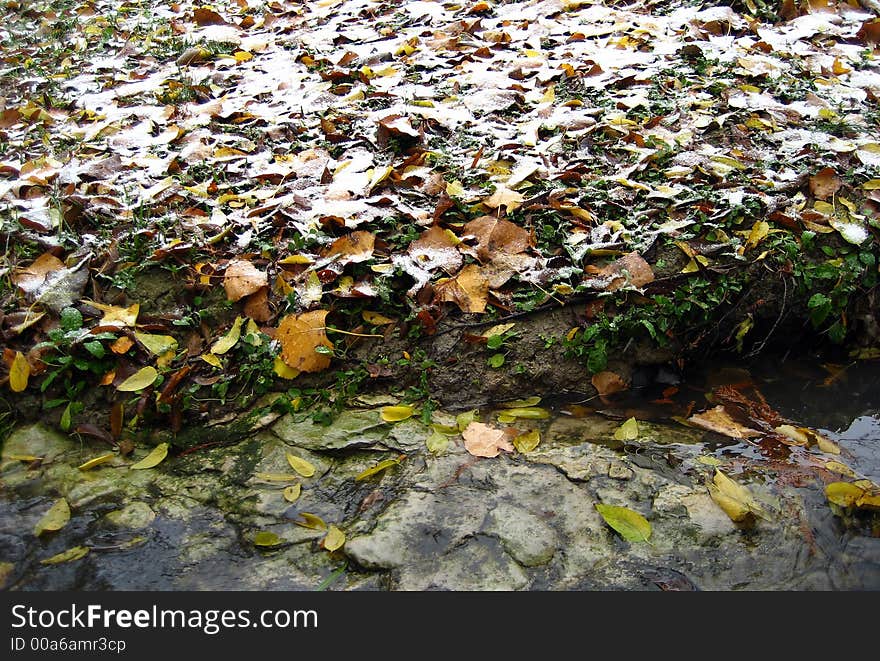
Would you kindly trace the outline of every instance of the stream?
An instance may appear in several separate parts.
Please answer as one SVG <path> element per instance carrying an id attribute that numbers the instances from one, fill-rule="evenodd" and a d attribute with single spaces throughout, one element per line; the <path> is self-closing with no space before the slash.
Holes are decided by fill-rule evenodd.
<path id="1" fill-rule="evenodd" d="M 875 510 L 845 509 L 829 503 L 823 489 L 829 481 L 880 480 L 880 366 L 876 360 L 841 365 L 769 360 L 749 367 L 725 366 L 681 381 L 662 371 L 635 375 L 632 394 L 608 401 L 542 403 L 552 411 L 547 419 L 515 419 L 519 431 L 538 430 L 541 441 L 533 450 L 483 458 L 469 455 L 459 435 L 449 431 L 460 412 L 434 411 L 433 423 L 447 426 L 445 450 L 425 448 L 431 430 L 415 417 L 394 423 L 383 422 L 378 411 L 396 399 L 369 395 L 326 427 L 288 416 L 269 416 L 237 443 L 184 453 L 173 450 L 157 467 L 135 471 L 129 467 L 151 449 L 141 443 L 131 458 L 116 457 L 85 471 L 77 467 L 106 451 L 95 442 L 65 435 L 38 424 L 17 427 L 5 441 L 0 479 L 0 585 L 11 590 L 880 590 L 880 516 Z M 754 385 L 771 408 L 795 424 L 814 429 L 839 446 L 839 455 L 811 447 L 767 446 L 752 439 L 735 439 L 674 421 L 671 415 L 715 386 L 744 382 Z M 732 522 L 706 488 L 717 469 L 746 487 L 766 513 L 749 526 Z M 641 514 L 652 526 L 648 542 L 625 541 L 598 515 L 597 502 L 624 507 Z M 35 525 L 60 497 L 70 505 L 70 521 L 57 531 L 34 535 Z M 617 439 L 614 434 L 630 416 L 638 419 L 638 438 Z M 288 453 L 312 464 L 315 473 L 307 478 L 292 472 Z M 346 535 L 342 548 L 330 551 L 325 525 L 336 527 Z M 494 426 L 504 409 L 483 409 L 475 418 Z M 826 468 L 831 460 L 850 468 L 856 477 L 839 475 Z M 387 460 L 385 468 L 365 477 L 364 472 Z M 297 498 L 284 488 L 298 485 Z"/>

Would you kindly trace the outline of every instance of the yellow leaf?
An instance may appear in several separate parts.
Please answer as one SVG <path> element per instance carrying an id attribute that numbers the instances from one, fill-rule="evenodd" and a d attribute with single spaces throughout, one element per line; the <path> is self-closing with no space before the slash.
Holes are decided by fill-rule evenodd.
<path id="1" fill-rule="evenodd" d="M 135 336 L 138 341 L 154 355 L 160 356 L 170 351 L 176 351 L 178 344 L 177 340 L 171 336 L 150 334 L 135 332 Z"/>
<path id="2" fill-rule="evenodd" d="M 314 514 L 306 512 L 300 512 L 298 515 L 301 520 L 295 520 L 294 523 L 302 527 L 313 529 L 320 529 L 327 530 L 327 524 L 318 516 Z"/>
<path id="3" fill-rule="evenodd" d="M 211 347 L 210 352 L 216 355 L 222 355 L 229 351 L 238 341 L 240 337 L 242 324 L 244 321 L 244 317 L 238 316 L 233 324 L 232 328 L 226 334 L 215 342 Z"/>
<path id="4" fill-rule="evenodd" d="M 633 440 L 637 439 L 639 435 L 639 428 L 637 420 L 632 416 L 616 429 L 613 435 L 613 438 L 620 441 Z"/>
<path id="5" fill-rule="evenodd" d="M 395 322 L 395 320 L 384 316 L 376 312 L 366 310 L 362 312 L 362 317 L 365 322 L 376 326 L 380 326 L 390 324 Z"/>
<path id="6" fill-rule="evenodd" d="M 710 466 L 716 467 L 722 465 L 723 462 L 719 459 L 708 455 L 701 455 L 696 458 L 699 463 Z"/>
<path id="7" fill-rule="evenodd" d="M 273 370 L 276 375 L 282 378 L 290 380 L 296 378 L 300 373 L 300 371 L 286 364 L 280 356 L 275 356 L 273 363 Z"/>
<path id="8" fill-rule="evenodd" d="M 841 451 L 839 446 L 831 440 L 826 438 L 820 434 L 813 432 L 813 437 L 818 445 L 819 449 L 825 453 L 839 455 Z"/>
<path id="9" fill-rule="evenodd" d="M 753 225 L 746 243 L 746 250 L 756 247 L 768 234 L 770 227 L 768 223 L 764 221 L 756 221 Z"/>
<path id="10" fill-rule="evenodd" d="M 302 484 L 298 483 L 284 488 L 282 492 L 284 499 L 291 503 L 296 502 L 299 498 L 301 494 L 301 485 Z"/>
<path id="11" fill-rule="evenodd" d="M 233 53 L 235 60 L 240 63 L 245 62 L 250 60 L 254 57 L 252 53 L 245 51 L 240 50 Z"/>
<path id="12" fill-rule="evenodd" d="M 866 190 L 876 190 L 880 189 L 880 179 L 872 179 L 862 184 L 862 188 Z"/>
<path id="13" fill-rule="evenodd" d="M 203 361 L 216 368 L 222 368 L 222 364 L 218 356 L 217 356 L 212 353 L 206 353 L 199 356 Z"/>
<path id="14" fill-rule="evenodd" d="M 852 507 L 860 497 L 864 494 L 864 490 L 853 484 L 845 482 L 835 482 L 826 485 L 825 490 L 826 498 L 832 503 L 845 508 Z"/>
<path id="15" fill-rule="evenodd" d="M 40 536 L 43 532 L 50 531 L 57 531 L 64 527 L 69 521 L 71 513 L 66 499 L 62 498 L 53 504 L 53 505 L 39 521 L 34 528 L 34 536 Z"/>
<path id="16" fill-rule="evenodd" d="M 436 455 L 442 454 L 449 446 L 449 438 L 444 434 L 434 430 L 426 440 L 426 448 L 432 453 Z"/>
<path id="17" fill-rule="evenodd" d="M 519 453 L 527 453 L 532 451 L 540 444 L 540 434 L 538 430 L 533 430 L 519 435 L 513 439 L 513 444 Z"/>
<path id="18" fill-rule="evenodd" d="M 518 407 L 508 408 L 504 410 L 504 414 L 515 418 L 530 419 L 546 419 L 550 417 L 550 413 L 547 409 L 532 406 L 534 407 Z"/>
<path id="19" fill-rule="evenodd" d="M 315 467 L 308 461 L 288 452 L 286 456 L 288 462 L 293 469 L 303 477 L 312 477 L 316 471 Z"/>
<path id="20" fill-rule="evenodd" d="M 490 338 L 497 335 L 501 335 L 513 328 L 515 325 L 515 323 L 509 323 L 505 324 L 501 324 L 493 326 L 486 331 L 481 337 Z"/>
<path id="21" fill-rule="evenodd" d="M 652 532 L 650 523 L 640 514 L 628 508 L 603 504 L 595 504 L 597 510 L 608 525 L 620 534 L 625 540 L 633 542 L 648 542 Z"/>
<path id="22" fill-rule="evenodd" d="M 807 446 L 809 443 L 809 437 L 803 432 L 807 430 L 789 425 L 781 425 L 775 428 L 774 431 L 789 438 L 793 443 L 794 445 L 803 446 Z"/>
<path id="23" fill-rule="evenodd" d="M 9 381 L 10 389 L 14 392 L 22 392 L 27 388 L 30 372 L 30 365 L 24 355 L 20 352 L 16 351 L 9 374 Z"/>
<path id="24" fill-rule="evenodd" d="M 254 477 L 260 480 L 271 482 L 290 482 L 299 480 L 299 474 L 260 472 L 255 472 Z"/>
<path id="25" fill-rule="evenodd" d="M 85 546 L 76 546 L 48 558 L 41 560 L 40 563 L 44 565 L 50 565 L 73 561 L 83 558 L 90 552 L 90 548 Z"/>
<path id="26" fill-rule="evenodd" d="M 270 547 L 279 545 L 283 543 L 283 541 L 278 535 L 273 532 L 267 531 L 261 531 L 254 534 L 253 542 L 255 546 L 266 547 Z"/>
<path id="27" fill-rule="evenodd" d="M 460 433 L 471 424 L 476 418 L 478 411 L 475 409 L 473 410 L 458 414 L 456 417 L 456 425 Z"/>
<path id="28" fill-rule="evenodd" d="M 398 406 L 386 406 L 381 409 L 380 416 L 383 421 L 388 422 L 398 422 L 407 419 L 413 415 L 414 411 L 413 407 L 406 405 L 402 405 Z"/>
<path id="29" fill-rule="evenodd" d="M 85 298 L 83 302 L 103 312 L 104 315 L 99 323 L 102 326 L 134 326 L 139 312 L 139 304 L 134 304 L 127 308 L 123 308 L 115 306 L 102 304 Z"/>
<path id="30" fill-rule="evenodd" d="M 282 360 L 289 366 L 304 372 L 320 372 L 331 365 L 331 355 L 334 345 L 327 339 L 325 321 L 328 310 L 316 310 L 310 312 L 288 315 L 282 319 L 276 333 L 276 337 L 282 345 Z"/>
<path id="31" fill-rule="evenodd" d="M 829 470 L 848 477 L 855 478 L 856 474 L 851 468 L 840 462 L 836 461 L 829 461 L 825 463 L 825 468 Z"/>
<path id="32" fill-rule="evenodd" d="M 497 417 L 497 421 L 501 423 L 508 424 L 512 423 L 516 421 L 516 417 L 510 415 L 505 412 L 499 412 Z"/>
<path id="33" fill-rule="evenodd" d="M 137 371 L 117 386 L 117 390 L 124 392 L 133 392 L 141 390 L 153 384 L 158 377 L 158 373 L 156 369 L 150 365 Z"/>
<path id="34" fill-rule="evenodd" d="M 355 481 L 362 481 L 387 469 L 393 466 L 399 465 L 400 461 L 399 459 L 387 459 L 380 462 L 374 466 L 363 471 L 355 477 Z"/>
<path id="35" fill-rule="evenodd" d="M 148 455 L 138 462 L 129 467 L 134 470 L 149 469 L 154 467 L 161 463 L 167 456 L 169 449 L 169 443 L 159 443 Z"/>
<path id="36" fill-rule="evenodd" d="M 534 407 L 541 402 L 541 397 L 537 396 L 533 396 L 524 399 L 514 400 L 499 403 L 499 406 L 503 408 L 510 408 L 514 409 Z"/>
<path id="37" fill-rule="evenodd" d="M 343 546 L 346 540 L 344 532 L 334 525 L 330 525 L 327 534 L 322 543 L 324 549 L 331 552 L 338 550 Z"/>
<path id="38" fill-rule="evenodd" d="M 767 516 L 760 504 L 756 501 L 749 490 L 728 477 L 722 472 L 716 468 L 713 484 L 709 485 L 710 494 L 713 499 L 728 515 L 735 522 L 745 522 L 751 513 L 767 519 Z"/>
<path id="39" fill-rule="evenodd" d="M 105 463 L 109 462 L 117 456 L 116 453 L 110 452 L 93 458 L 85 462 L 78 466 L 78 469 L 83 471 L 88 470 Z"/>

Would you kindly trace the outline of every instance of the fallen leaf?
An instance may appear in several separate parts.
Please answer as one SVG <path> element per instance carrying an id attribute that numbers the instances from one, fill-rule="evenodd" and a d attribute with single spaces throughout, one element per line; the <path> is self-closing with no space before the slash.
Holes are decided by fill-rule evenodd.
<path id="1" fill-rule="evenodd" d="M 297 501 L 301 494 L 301 485 L 302 484 L 298 483 L 284 488 L 282 494 L 285 500 L 292 503 Z"/>
<path id="2" fill-rule="evenodd" d="M 812 194 L 818 199 L 823 200 L 833 196 L 842 186 L 843 182 L 838 176 L 835 170 L 829 166 L 821 170 L 809 178 L 809 187 Z"/>
<path id="3" fill-rule="evenodd" d="M 469 235 L 473 235 L 477 240 L 476 250 L 479 258 L 484 261 L 490 260 L 493 255 L 497 253 L 516 254 L 524 251 L 530 246 L 530 236 L 528 231 L 509 221 L 491 216 L 483 216 L 467 223 L 464 227 L 464 232 Z"/>
<path id="4" fill-rule="evenodd" d="M 173 336 L 164 335 L 150 334 L 135 332 L 135 336 L 138 341 L 154 355 L 161 356 L 167 353 L 176 351 L 178 344 L 177 340 Z"/>
<path id="5" fill-rule="evenodd" d="M 296 378 L 300 373 L 300 371 L 287 365 L 284 361 L 281 356 L 276 356 L 273 361 L 273 370 L 276 375 L 282 378 L 290 380 Z"/>
<path id="6" fill-rule="evenodd" d="M 13 273 L 11 277 L 12 282 L 24 292 L 30 294 L 37 292 L 44 283 L 49 275 L 64 268 L 65 264 L 51 253 L 47 252 L 38 257 L 33 263 L 26 267 L 16 269 Z"/>
<path id="7" fill-rule="evenodd" d="M 767 519 L 767 514 L 748 489 L 731 479 L 722 472 L 716 468 L 713 484 L 708 485 L 711 497 L 734 522 L 748 522 L 753 514 Z"/>
<path id="8" fill-rule="evenodd" d="M 502 431 L 480 422 L 471 422 L 463 432 L 466 450 L 473 456 L 484 457 L 496 457 L 503 451 L 512 452 L 515 448 L 509 441 L 506 434 Z"/>
<path id="9" fill-rule="evenodd" d="M 639 437 L 639 427 L 638 422 L 635 417 L 631 417 L 618 427 L 613 434 L 613 438 L 620 441 L 635 440 Z"/>
<path id="10" fill-rule="evenodd" d="M 432 454 L 439 455 L 447 450 L 450 442 L 448 436 L 433 430 L 426 440 L 426 447 Z"/>
<path id="11" fill-rule="evenodd" d="M 829 461 L 825 463 L 825 468 L 836 473 L 853 478 L 857 477 L 856 473 L 848 466 L 838 461 Z"/>
<path id="12" fill-rule="evenodd" d="M 332 552 L 342 548 L 346 540 L 344 532 L 334 525 L 330 525 L 328 528 L 328 532 L 322 542 L 322 545 L 325 550 Z"/>
<path id="13" fill-rule="evenodd" d="M 848 508 L 854 506 L 860 497 L 864 494 L 864 490 L 854 484 L 846 482 L 833 482 L 825 486 L 825 494 L 827 499 L 831 502 L 841 507 Z"/>
<path id="14" fill-rule="evenodd" d="M 513 418 L 532 419 L 548 419 L 550 416 L 550 411 L 544 408 L 532 406 L 534 407 L 513 407 L 504 409 L 504 414 Z"/>
<path id="15" fill-rule="evenodd" d="M 84 298 L 83 302 L 94 308 L 103 312 L 103 316 L 99 323 L 100 326 L 114 326 L 133 327 L 136 323 L 139 312 L 139 304 L 136 303 L 126 308 L 98 303 Z"/>
<path id="16" fill-rule="evenodd" d="M 737 439 L 758 437 L 762 435 L 759 431 L 741 425 L 733 420 L 722 405 L 719 405 L 710 410 L 690 416 L 687 420 L 694 425 L 704 429 Z"/>
<path id="17" fill-rule="evenodd" d="M 605 396 L 627 390 L 629 386 L 628 382 L 620 375 L 611 371 L 604 371 L 594 374 L 590 381 L 600 396 Z"/>
<path id="18" fill-rule="evenodd" d="M 158 377 L 158 372 L 153 366 L 146 366 L 133 374 L 117 386 L 117 390 L 123 392 L 133 392 L 141 390 L 152 385 Z"/>
<path id="19" fill-rule="evenodd" d="M 381 419 L 386 422 L 398 422 L 407 419 L 413 415 L 415 411 L 413 407 L 406 405 L 401 405 L 397 406 L 386 406 L 381 409 L 380 414 Z"/>
<path id="20" fill-rule="evenodd" d="M 617 532 L 626 540 L 632 542 L 648 542 L 652 531 L 650 523 L 640 514 L 626 507 L 609 505 L 598 503 L 595 507 L 607 524 Z"/>
<path id="21" fill-rule="evenodd" d="M 223 284 L 228 300 L 234 302 L 259 290 L 264 287 L 268 286 L 268 276 L 266 272 L 260 270 L 250 262 L 245 260 L 232 260 L 228 265 L 225 272 Z"/>
<path id="22" fill-rule="evenodd" d="M 488 292 L 489 288 L 488 281 L 482 273 L 480 268 L 472 263 L 462 269 L 456 277 L 439 281 L 435 286 L 435 297 L 438 301 L 455 303 L 463 312 L 474 313 L 484 313 L 488 300 Z"/>
<path id="23" fill-rule="evenodd" d="M 25 356 L 20 352 L 16 351 L 9 373 L 9 381 L 10 389 L 14 392 L 23 392 L 27 387 L 29 378 L 31 371 L 30 365 Z"/>
<path id="24" fill-rule="evenodd" d="M 331 352 L 334 347 L 327 337 L 326 333 L 325 321 L 328 311 L 323 309 L 299 314 L 289 315 L 283 318 L 276 332 L 276 338 L 281 344 L 283 361 L 289 366 L 302 372 L 319 372 L 330 366 L 331 358 L 327 353 L 320 353 L 317 349 L 322 348 Z"/>
<path id="25" fill-rule="evenodd" d="M 328 247 L 323 256 L 326 257 L 336 257 L 338 262 L 342 264 L 355 263 L 359 263 L 367 260 L 371 258 L 373 254 L 375 241 L 375 237 L 372 233 L 365 231 L 355 231 L 337 239 Z"/>
<path id="26" fill-rule="evenodd" d="M 276 533 L 269 531 L 260 531 L 255 534 L 253 540 L 253 545 L 261 547 L 270 547 L 277 546 L 283 543 L 283 541 Z"/>
<path id="27" fill-rule="evenodd" d="M 299 480 L 300 476 L 298 473 L 282 473 L 260 472 L 256 472 L 252 475 L 257 479 L 269 482 L 291 482 Z"/>
<path id="28" fill-rule="evenodd" d="M 63 497 L 55 502 L 34 527 L 34 535 L 39 536 L 44 532 L 53 532 L 61 529 L 69 522 L 71 514 L 68 502 Z"/>
<path id="29" fill-rule="evenodd" d="M 161 463 L 167 456 L 169 449 L 169 443 L 160 443 L 144 458 L 129 467 L 134 470 L 150 469 Z"/>
<path id="30" fill-rule="evenodd" d="M 290 465 L 297 473 L 306 478 L 311 477 L 315 474 L 316 470 L 314 466 L 308 461 L 288 452 L 286 455 L 287 460 Z"/>
<path id="31" fill-rule="evenodd" d="M 520 193 L 512 190 L 500 184 L 491 195 L 482 201 L 485 206 L 494 209 L 504 207 L 507 213 L 511 213 L 521 206 L 524 200 L 524 196 Z"/>
<path id="32" fill-rule="evenodd" d="M 456 415 L 456 426 L 459 432 L 463 432 L 471 423 L 475 421 L 478 413 L 479 412 L 475 409 Z"/>
<path id="33" fill-rule="evenodd" d="M 527 453 L 536 449 L 540 442 L 540 432 L 537 430 L 531 430 L 531 431 L 520 434 L 513 439 L 513 444 L 519 453 Z"/>
<path id="34" fill-rule="evenodd" d="M 201 27 L 207 26 L 226 25 L 229 23 L 217 12 L 205 7 L 198 7 L 193 10 L 193 18 L 196 24 Z"/>
<path id="35" fill-rule="evenodd" d="M 76 546 L 48 558 L 41 560 L 39 564 L 46 565 L 51 565 L 78 560 L 86 556 L 90 552 L 90 548 L 85 546 Z"/>
<path id="36" fill-rule="evenodd" d="M 606 287 L 607 291 L 615 291 L 625 286 L 629 286 L 639 289 L 654 281 L 655 277 L 651 266 L 636 252 L 631 252 L 612 263 L 598 270 L 598 276 L 611 279 Z"/>
<path id="37" fill-rule="evenodd" d="M 362 481 L 379 473 L 391 467 L 399 465 L 400 461 L 399 459 L 387 459 L 380 462 L 374 466 L 363 471 L 355 477 L 355 481 Z"/>
<path id="38" fill-rule="evenodd" d="M 113 460 L 118 454 L 111 452 L 110 453 L 106 453 L 90 459 L 78 466 L 78 469 L 83 471 L 88 470 Z"/>
<path id="39" fill-rule="evenodd" d="M 241 327 L 244 321 L 244 317 L 238 316 L 230 329 L 227 333 L 212 344 L 210 352 L 215 355 L 223 355 L 236 345 L 240 338 L 241 332 Z"/>
<path id="40" fill-rule="evenodd" d="M 295 520 L 294 523 L 299 526 L 311 529 L 316 529 L 327 530 L 327 524 L 318 516 L 314 514 L 306 512 L 301 512 L 297 514 L 301 520 Z"/>

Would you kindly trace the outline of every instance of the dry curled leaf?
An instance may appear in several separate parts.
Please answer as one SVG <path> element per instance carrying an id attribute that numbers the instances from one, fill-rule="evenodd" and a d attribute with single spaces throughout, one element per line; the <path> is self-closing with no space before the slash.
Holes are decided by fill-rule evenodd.
<path id="1" fill-rule="evenodd" d="M 728 414 L 723 405 L 719 405 L 710 410 L 690 416 L 688 422 L 698 427 L 737 439 L 758 437 L 762 435 L 759 431 L 746 427 L 738 423 Z"/>

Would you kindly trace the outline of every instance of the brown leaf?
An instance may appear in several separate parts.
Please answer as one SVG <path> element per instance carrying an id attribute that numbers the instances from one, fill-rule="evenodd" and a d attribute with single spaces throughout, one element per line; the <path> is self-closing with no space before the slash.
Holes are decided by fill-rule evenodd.
<path id="1" fill-rule="evenodd" d="M 367 231 L 354 231 L 335 240 L 324 253 L 325 257 L 339 256 L 338 262 L 342 264 L 357 263 L 365 261 L 371 258 L 373 254 L 375 241 L 375 236 L 371 233 Z"/>
<path id="2" fill-rule="evenodd" d="M 48 251 L 36 259 L 31 265 L 17 270 L 13 273 L 12 278 L 13 283 L 26 293 L 31 293 L 36 292 L 45 281 L 48 275 L 65 267 L 63 262 Z"/>
<path id="3" fill-rule="evenodd" d="M 202 7 L 194 9 L 194 20 L 197 25 L 201 27 L 215 25 L 228 25 L 227 21 L 218 13 L 205 7 Z"/>
<path id="4" fill-rule="evenodd" d="M 247 297 L 243 310 L 245 315 L 257 322 L 263 323 L 269 320 L 271 316 L 268 299 L 268 287 L 262 287 L 254 293 Z"/>
<path id="5" fill-rule="evenodd" d="M 487 304 L 489 287 L 488 281 L 481 272 L 480 267 L 471 264 L 464 267 L 455 278 L 451 278 L 437 283 L 435 287 L 435 297 L 436 301 L 452 302 L 458 305 L 463 312 L 483 313 Z"/>
<path id="6" fill-rule="evenodd" d="M 623 391 L 628 389 L 629 385 L 627 381 L 617 373 L 610 371 L 603 371 L 594 375 L 591 380 L 599 395 L 603 397 L 614 393 Z"/>
<path id="7" fill-rule="evenodd" d="M 492 195 L 482 201 L 485 206 L 493 209 L 505 207 L 507 213 L 510 213 L 520 207 L 524 199 L 522 194 L 507 188 L 502 185 L 498 185 Z"/>
<path id="8" fill-rule="evenodd" d="M 303 372 L 319 372 L 329 367 L 331 360 L 331 355 L 316 352 L 317 347 L 325 347 L 332 350 L 334 346 L 327 337 L 325 330 L 325 321 L 328 311 L 324 310 L 317 310 L 300 314 L 287 315 L 281 322 L 276 333 L 276 337 L 282 345 L 282 359 L 287 365 Z"/>
<path id="9" fill-rule="evenodd" d="M 628 285 L 636 288 L 640 288 L 654 280 L 654 275 L 650 265 L 636 252 L 632 252 L 625 255 L 613 263 L 599 270 L 599 275 L 613 278 L 606 288 L 609 291 L 614 291 Z"/>
<path id="10" fill-rule="evenodd" d="M 251 262 L 244 260 L 232 260 L 225 270 L 224 285 L 228 300 L 234 302 L 259 290 L 268 285 L 267 273 L 256 268 Z"/>
<path id="11" fill-rule="evenodd" d="M 515 448 L 508 439 L 507 434 L 503 431 L 479 422 L 471 422 L 462 433 L 465 443 L 465 449 L 474 456 L 483 457 L 497 457 L 501 451 L 513 452 Z"/>
<path id="12" fill-rule="evenodd" d="M 809 182 L 810 191 L 817 199 L 824 200 L 834 195 L 841 187 L 843 182 L 837 175 L 836 171 L 830 167 L 825 167 L 816 174 L 810 177 Z"/>
<path id="13" fill-rule="evenodd" d="M 701 428 L 737 439 L 759 437 L 762 433 L 750 428 L 744 426 L 738 423 L 730 416 L 722 405 L 719 405 L 714 408 L 704 412 L 692 415 L 688 419 L 689 422 Z"/>
<path id="14" fill-rule="evenodd" d="M 467 223 L 464 227 L 465 233 L 473 235 L 478 241 L 476 248 L 479 258 L 485 261 L 491 258 L 494 253 L 500 252 L 510 254 L 516 254 L 525 251 L 529 246 L 530 236 L 528 231 L 509 221 L 489 216 L 484 216 Z"/>
<path id="15" fill-rule="evenodd" d="M 408 246 L 408 252 L 416 264 L 421 268 L 427 271 L 432 271 L 436 269 L 441 269 L 448 273 L 454 273 L 461 267 L 463 259 L 461 254 L 456 247 L 459 241 L 450 231 L 438 226 L 434 226 L 424 232 Z"/>

